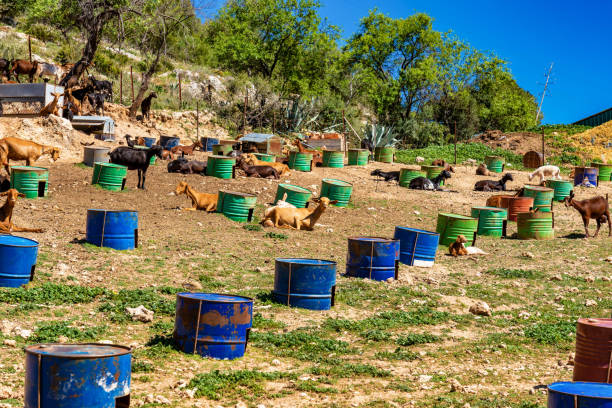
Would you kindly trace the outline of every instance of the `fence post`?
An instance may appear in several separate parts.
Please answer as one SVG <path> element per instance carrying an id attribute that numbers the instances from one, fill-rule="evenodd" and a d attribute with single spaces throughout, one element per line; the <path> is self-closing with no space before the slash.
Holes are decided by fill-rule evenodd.
<path id="1" fill-rule="evenodd" d="M 181 79 L 181 75 L 179 72 L 178 78 L 179 96 L 179 109 L 182 109 L 182 88 Z"/>
<path id="2" fill-rule="evenodd" d="M 196 100 L 196 129 L 197 141 L 199 141 L 200 140 L 199 135 L 199 100 L 200 99 Z"/>
<path id="3" fill-rule="evenodd" d="M 123 84 L 123 74 L 121 70 L 120 75 L 120 102 L 121 106 L 123 104 L 122 100 Z"/>
<path id="4" fill-rule="evenodd" d="M 457 162 L 457 133 L 456 120 L 454 123 L 454 163 L 456 166 Z"/>
<path id="5" fill-rule="evenodd" d="M 28 46 L 29 54 L 29 58 L 30 64 L 32 61 L 32 55 L 31 42 L 31 38 L 29 34 L 28 36 Z"/>
<path id="6" fill-rule="evenodd" d="M 131 87 L 132 105 L 134 101 L 134 89 L 133 72 L 133 68 L 134 67 L 130 66 L 130 73 Z"/>

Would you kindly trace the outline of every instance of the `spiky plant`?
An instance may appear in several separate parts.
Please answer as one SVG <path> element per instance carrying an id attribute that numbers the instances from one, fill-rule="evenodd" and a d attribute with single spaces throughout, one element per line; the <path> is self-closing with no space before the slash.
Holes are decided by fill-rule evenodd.
<path id="1" fill-rule="evenodd" d="M 377 147 L 395 147 L 399 141 L 394 136 L 392 127 L 376 124 L 367 124 L 364 129 L 363 134 L 362 144 L 370 150 L 374 150 Z"/>

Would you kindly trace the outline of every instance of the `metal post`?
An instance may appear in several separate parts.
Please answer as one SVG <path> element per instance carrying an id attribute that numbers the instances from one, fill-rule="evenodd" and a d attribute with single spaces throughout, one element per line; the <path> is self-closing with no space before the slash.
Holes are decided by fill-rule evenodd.
<path id="1" fill-rule="evenodd" d="M 30 64 L 32 61 L 32 55 L 31 42 L 31 38 L 28 34 L 28 46 L 29 54 L 29 58 Z"/>
<path id="2" fill-rule="evenodd" d="M 545 163 L 545 137 L 544 130 L 542 130 L 542 165 L 546 164 Z"/>
<path id="3" fill-rule="evenodd" d="M 342 134 L 344 138 L 344 145 L 345 157 L 347 156 L 348 152 L 348 141 L 346 135 L 346 126 L 345 109 L 342 110 L 343 128 L 343 132 Z"/>
<path id="4" fill-rule="evenodd" d="M 456 120 L 454 123 L 454 163 L 456 166 L 457 162 L 457 133 Z"/>
<path id="5" fill-rule="evenodd" d="M 122 100 L 123 86 L 123 74 L 121 70 L 120 75 L 120 104 L 123 104 Z"/>
<path id="6" fill-rule="evenodd" d="M 200 140 L 199 135 L 199 100 L 197 100 L 196 103 L 196 129 L 197 141 L 199 141 Z"/>
<path id="7" fill-rule="evenodd" d="M 131 87 L 132 105 L 134 101 L 134 89 L 133 72 L 133 68 L 134 67 L 130 66 L 130 73 Z"/>
<path id="8" fill-rule="evenodd" d="M 181 78 L 181 74 L 178 75 L 178 79 L 179 97 L 179 109 L 182 109 L 182 89 Z"/>
<path id="9" fill-rule="evenodd" d="M 243 114 L 243 131 L 246 132 L 246 113 L 248 102 L 248 88 L 246 88 L 245 94 L 245 98 Z"/>

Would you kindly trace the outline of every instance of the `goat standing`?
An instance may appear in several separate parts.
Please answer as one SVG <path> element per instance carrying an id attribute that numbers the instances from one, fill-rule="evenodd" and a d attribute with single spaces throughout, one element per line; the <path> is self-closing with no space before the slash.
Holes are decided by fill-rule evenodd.
<path id="1" fill-rule="evenodd" d="M 123 165 L 129 168 L 127 170 L 138 170 L 138 183 L 137 188 L 145 189 L 146 172 L 150 164 L 150 159 L 155 155 L 161 159 L 162 147 L 157 145 L 155 145 L 146 150 L 139 150 L 123 146 L 118 147 L 109 153 L 111 163 Z"/>
<path id="2" fill-rule="evenodd" d="M 590 236 L 588 229 L 590 219 L 595 219 L 597 222 L 597 229 L 593 237 L 597 237 L 601 227 L 601 225 L 607 221 L 609 228 L 609 236 L 612 236 L 612 224 L 609 207 L 608 198 L 607 194 L 605 198 L 600 196 L 580 201 L 574 200 L 574 193 L 572 189 L 569 196 L 564 199 L 565 207 L 574 207 L 581 214 L 585 230 L 585 238 L 589 238 Z"/>

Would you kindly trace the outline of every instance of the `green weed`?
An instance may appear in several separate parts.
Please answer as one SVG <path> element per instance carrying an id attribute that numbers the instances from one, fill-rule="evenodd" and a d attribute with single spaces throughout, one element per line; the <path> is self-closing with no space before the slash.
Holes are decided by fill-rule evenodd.
<path id="1" fill-rule="evenodd" d="M 0 289 L 0 302 L 5 303 L 25 303 L 48 304 L 56 305 L 82 303 L 88 303 L 92 302 L 97 298 L 108 293 L 107 289 L 99 287 L 88 287 L 72 285 L 45 283 L 43 285 L 31 288 L 4 288 Z"/>
<path id="2" fill-rule="evenodd" d="M 357 376 L 365 376 L 381 378 L 390 376 L 392 372 L 367 364 L 339 363 L 341 364 L 325 365 L 311 367 L 309 371 L 315 375 L 325 375 L 330 377 L 343 378 L 351 378 Z"/>
<path id="3" fill-rule="evenodd" d="M 106 326 L 101 326 L 89 327 L 81 329 L 70 326 L 70 322 L 62 321 L 56 321 L 54 322 L 46 322 L 42 323 L 37 327 L 29 341 L 36 343 L 58 342 L 60 336 L 64 336 L 70 340 L 79 341 L 95 340 L 105 333 L 107 329 Z"/>
<path id="4" fill-rule="evenodd" d="M 576 321 L 560 321 L 555 323 L 537 323 L 526 328 L 524 331 L 525 336 L 532 339 L 541 344 L 556 345 L 563 343 L 567 343 L 574 340 L 573 334 L 576 332 Z"/>
<path id="5" fill-rule="evenodd" d="M 259 347 L 280 356 L 284 356 L 293 357 L 305 361 L 321 361 L 332 352 L 337 355 L 354 353 L 357 351 L 351 348 L 347 342 L 322 337 L 323 332 L 301 329 L 290 332 L 280 334 L 255 332 L 251 334 L 251 340 L 254 346 Z"/>
<path id="6" fill-rule="evenodd" d="M 253 327 L 260 329 L 278 329 L 285 328 L 286 324 L 282 322 L 273 319 L 269 319 L 262 316 L 261 313 L 256 313 L 253 317 Z"/>
<path id="7" fill-rule="evenodd" d="M 280 233 L 276 233 L 271 231 L 265 234 L 264 237 L 268 238 L 273 239 L 285 240 L 288 239 L 288 235 Z"/>
<path id="8" fill-rule="evenodd" d="M 149 288 L 147 289 L 121 290 L 106 297 L 107 301 L 98 308 L 99 311 L 107 313 L 112 321 L 117 322 L 127 321 L 128 316 L 125 310 L 128 307 L 137 307 L 141 305 L 148 309 L 153 311 L 158 315 L 174 315 L 175 311 L 175 300 L 169 300 L 159 295 L 159 293 L 166 293 L 175 291 L 170 288 Z"/>
<path id="9" fill-rule="evenodd" d="M 532 270 L 516 269 L 500 268 L 495 269 L 490 269 L 486 273 L 498 276 L 503 278 L 510 279 L 520 278 L 531 279 L 537 278 L 542 276 L 542 272 Z"/>
<path id="10" fill-rule="evenodd" d="M 440 341 L 440 337 L 435 335 L 426 333 L 422 334 L 415 333 L 411 333 L 397 338 L 395 343 L 400 346 L 409 346 L 421 344 L 431 343 L 435 342 Z"/>
<path id="11" fill-rule="evenodd" d="M 388 360 L 407 361 L 411 361 L 415 360 L 419 358 L 418 354 L 411 351 L 402 350 L 402 349 L 398 347 L 392 352 L 387 351 L 381 352 L 377 352 L 373 357 L 380 360 Z"/>
<path id="12" fill-rule="evenodd" d="M 261 225 L 257 224 L 246 224 L 242 226 L 243 228 L 244 229 L 248 231 L 262 231 L 263 229 L 263 227 Z"/>
<path id="13" fill-rule="evenodd" d="M 196 375 L 189 383 L 188 388 L 196 388 L 196 397 L 205 397 L 214 400 L 227 399 L 236 394 L 245 398 L 250 399 L 261 396 L 265 393 L 263 382 L 281 379 L 296 378 L 295 374 L 276 372 L 266 373 L 254 370 L 243 370 L 223 371 L 216 370 L 209 372 Z"/>

